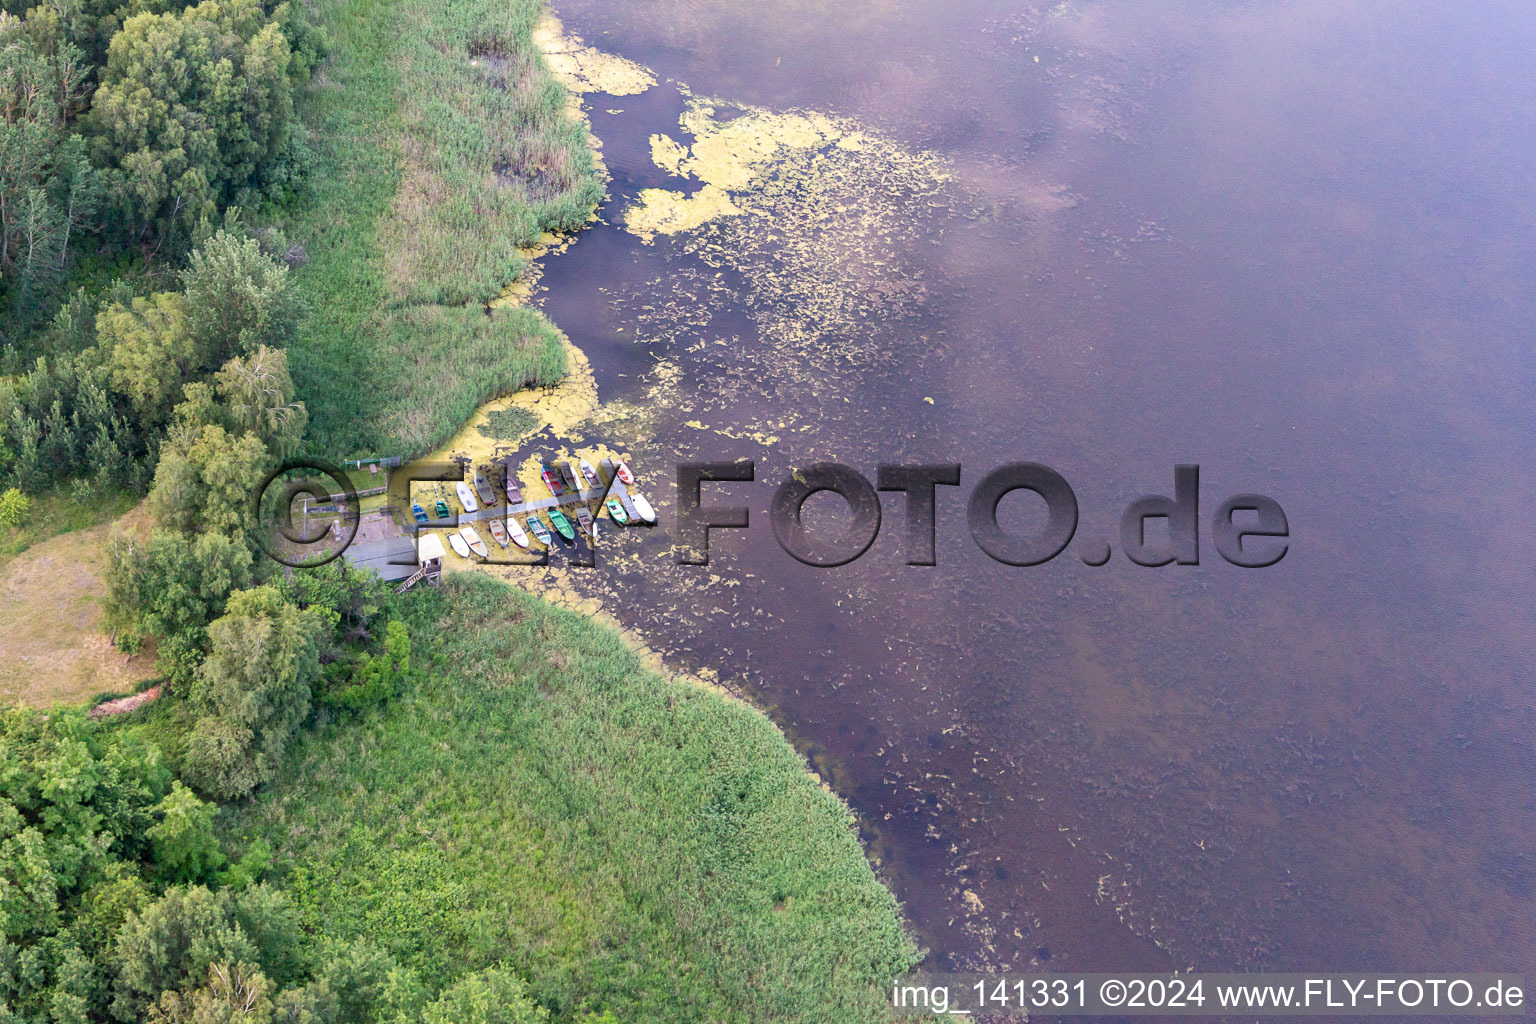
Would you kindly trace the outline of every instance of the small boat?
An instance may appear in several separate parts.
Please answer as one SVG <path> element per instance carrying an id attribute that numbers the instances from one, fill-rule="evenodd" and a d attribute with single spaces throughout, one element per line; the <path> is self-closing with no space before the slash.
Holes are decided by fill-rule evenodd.
<path id="1" fill-rule="evenodd" d="M 617 498 L 611 497 L 606 499 L 604 503 L 614 521 L 621 525 L 625 524 L 629 521 L 629 516 Z"/>
<path id="2" fill-rule="evenodd" d="M 520 504 L 524 501 L 516 473 L 509 461 L 504 466 L 505 471 L 504 486 L 509 504 Z"/>
<path id="3" fill-rule="evenodd" d="M 412 503 L 412 513 L 416 523 L 424 524 L 428 522 L 429 518 L 426 512 L 419 503 Z"/>
<path id="4" fill-rule="evenodd" d="M 567 541 L 574 542 L 575 536 L 575 531 L 567 517 L 557 508 L 550 508 L 548 512 L 550 520 L 555 530 Z"/>
<path id="5" fill-rule="evenodd" d="M 616 474 L 621 482 L 627 486 L 634 485 L 635 478 L 632 472 L 625 462 L 621 461 L 617 465 L 616 470 Z"/>
<path id="6" fill-rule="evenodd" d="M 595 468 L 586 458 L 579 461 L 579 467 L 582 473 L 593 486 L 600 486 L 601 481 Z"/>
<path id="7" fill-rule="evenodd" d="M 448 533 L 448 539 L 450 544 L 456 554 L 463 558 L 469 558 L 471 554 L 470 547 L 462 536 L 458 533 Z"/>
<path id="8" fill-rule="evenodd" d="M 552 495 L 558 498 L 564 494 L 565 488 L 559 477 L 548 464 L 544 462 L 541 466 L 541 476 Z"/>
<path id="9" fill-rule="evenodd" d="M 568 462 L 563 461 L 556 467 L 564 484 L 569 491 L 579 494 L 581 489 L 579 480 L 576 473 Z"/>
<path id="10" fill-rule="evenodd" d="M 473 477 L 474 487 L 484 507 L 492 507 L 495 503 L 495 492 L 491 485 L 490 481 L 483 470 L 477 469 Z"/>
<path id="11" fill-rule="evenodd" d="M 458 497 L 465 511 L 471 513 L 477 511 L 478 507 L 476 501 L 469 485 L 462 481 L 456 483 L 456 489 Z"/>
<path id="12" fill-rule="evenodd" d="M 486 521 L 490 531 L 494 540 L 504 549 L 508 546 L 509 540 L 507 531 L 501 520 L 494 517 Z"/>
<path id="13" fill-rule="evenodd" d="M 489 549 L 478 533 L 472 526 L 466 525 L 461 527 L 459 532 L 463 539 L 474 552 L 482 558 L 487 558 L 489 554 Z"/>
<path id="14" fill-rule="evenodd" d="M 438 518 L 449 518 L 451 514 L 450 508 L 447 502 L 440 497 L 435 504 L 435 510 Z"/>
<path id="15" fill-rule="evenodd" d="M 593 535 L 594 523 L 594 519 L 585 505 L 581 505 L 576 508 L 577 519 L 582 530 L 589 535 Z"/>
<path id="16" fill-rule="evenodd" d="M 510 534 L 512 541 L 525 549 L 529 547 L 529 543 L 528 538 L 522 527 L 515 518 L 508 516 L 506 520 L 506 528 Z"/>
<path id="17" fill-rule="evenodd" d="M 549 530 L 538 515 L 535 513 L 528 516 L 528 525 L 534 535 L 540 543 L 547 547 L 552 545 L 553 539 Z"/>
<path id="18" fill-rule="evenodd" d="M 656 523 L 656 516 L 654 510 L 646 498 L 636 490 L 628 492 L 630 500 L 641 519 L 648 523 Z"/>

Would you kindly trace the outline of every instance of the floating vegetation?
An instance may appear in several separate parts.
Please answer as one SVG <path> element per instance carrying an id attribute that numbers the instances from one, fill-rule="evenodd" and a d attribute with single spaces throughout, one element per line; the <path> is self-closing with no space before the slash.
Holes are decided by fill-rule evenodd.
<path id="1" fill-rule="evenodd" d="M 531 434 L 541 425 L 537 417 L 528 409 L 521 406 L 514 405 L 503 409 L 491 410 L 485 414 L 484 421 L 477 424 L 476 429 L 485 437 L 504 440 L 520 439 Z"/>
<path id="2" fill-rule="evenodd" d="M 631 95 L 641 93 L 656 84 L 656 78 L 649 69 L 625 58 L 586 46 L 579 37 L 565 34 L 558 19 L 547 13 L 534 29 L 533 39 L 543 52 L 548 66 L 557 79 L 573 93 L 603 92 L 612 95 Z"/>
<path id="3" fill-rule="evenodd" d="M 644 189 L 623 216 L 625 228 L 649 243 L 661 235 L 678 235 L 682 249 L 716 270 L 739 272 L 746 286 L 739 298 L 774 349 L 821 368 L 880 359 L 882 351 L 870 327 L 918 314 L 926 296 L 914 250 L 935 227 L 931 212 L 954 206 L 951 168 L 938 154 L 912 150 L 851 120 L 814 112 L 782 112 L 691 97 L 679 125 L 692 142 L 657 133 L 650 138 L 652 160 L 661 171 L 698 183 L 692 192 L 660 188 Z"/>
<path id="4" fill-rule="evenodd" d="M 708 184 L 691 196 L 678 191 L 655 188 L 644 189 L 640 194 L 638 203 L 626 216 L 625 225 L 632 232 L 648 241 L 658 234 L 670 234 L 693 230 L 721 217 L 737 215 L 744 211 L 731 201 L 729 194 L 715 185 Z"/>

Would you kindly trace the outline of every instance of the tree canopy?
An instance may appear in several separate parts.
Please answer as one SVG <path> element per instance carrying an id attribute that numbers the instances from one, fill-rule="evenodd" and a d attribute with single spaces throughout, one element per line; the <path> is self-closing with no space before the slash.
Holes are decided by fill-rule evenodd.
<path id="1" fill-rule="evenodd" d="M 291 603 L 277 586 L 268 585 L 231 594 L 223 616 L 208 626 L 209 652 L 199 669 L 191 693 L 192 706 L 202 715 L 193 730 L 184 768 L 190 781 L 221 800 L 244 796 L 275 773 L 288 742 L 310 709 L 311 687 L 319 676 L 318 647 L 334 621 L 334 614 L 317 607 L 302 609 Z"/>
<path id="2" fill-rule="evenodd" d="M 182 11 L 137 14 L 127 19 L 112 39 L 90 114 L 93 154 L 106 171 L 109 190 L 131 235 L 164 232 L 217 218 L 220 206 L 239 188 L 255 182 L 263 169 L 287 144 L 293 113 L 292 52 L 279 19 L 268 16 L 259 0 L 206 0 Z"/>

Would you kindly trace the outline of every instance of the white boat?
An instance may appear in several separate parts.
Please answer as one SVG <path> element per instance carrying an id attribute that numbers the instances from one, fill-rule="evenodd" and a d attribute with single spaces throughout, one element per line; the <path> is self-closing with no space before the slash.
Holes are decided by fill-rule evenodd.
<path id="1" fill-rule="evenodd" d="M 621 461 L 616 465 L 616 473 L 620 481 L 627 487 L 634 484 L 635 480 L 634 475 L 625 462 Z"/>
<path id="2" fill-rule="evenodd" d="M 582 473 L 593 486 L 600 486 L 601 481 L 597 472 L 592 463 L 585 459 L 579 460 L 579 466 Z"/>
<path id="3" fill-rule="evenodd" d="M 460 528 L 460 535 L 474 553 L 483 558 L 489 558 L 489 548 L 472 526 L 466 525 Z"/>
<path id="4" fill-rule="evenodd" d="M 656 523 L 656 516 L 653 508 L 645 497 L 637 491 L 632 490 L 627 494 L 636 511 L 643 520 L 648 523 Z"/>
<path id="5" fill-rule="evenodd" d="M 523 528 L 516 519 L 509 515 L 506 520 L 506 527 L 510 534 L 512 541 L 525 549 L 529 547 L 529 540 L 527 535 Z"/>
<path id="6" fill-rule="evenodd" d="M 447 535 L 450 544 L 456 554 L 463 558 L 469 558 L 471 554 L 470 548 L 464 538 L 458 533 L 451 533 Z"/>
<path id="7" fill-rule="evenodd" d="M 456 485 L 457 494 L 465 512 L 472 513 L 478 510 L 478 505 L 476 501 L 472 490 L 469 485 L 460 480 Z"/>
<path id="8" fill-rule="evenodd" d="M 494 540 L 503 548 L 508 547 L 509 539 L 507 531 L 500 519 L 494 517 L 486 521 Z"/>

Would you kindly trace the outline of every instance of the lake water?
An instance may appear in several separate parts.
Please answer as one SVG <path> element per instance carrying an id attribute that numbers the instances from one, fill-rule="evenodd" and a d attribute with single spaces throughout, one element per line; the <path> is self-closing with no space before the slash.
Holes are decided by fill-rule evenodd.
<path id="1" fill-rule="evenodd" d="M 701 0 L 565 0 L 557 13 L 587 43 L 651 67 L 662 81 L 641 95 L 585 97 L 614 179 L 603 220 L 547 265 L 538 301 L 591 359 L 607 418 L 590 433 L 631 452 L 664 528 L 607 540 L 598 571 L 568 575 L 682 668 L 712 667 L 767 710 L 845 798 L 937 968 L 1532 970 L 1536 931 L 1536 683 L 1532 675 L 1536 389 L 1536 189 L 1536 9 L 1527 3 L 1179 2 L 731 4 Z M 837 569 L 810 569 L 779 550 L 766 515 L 774 488 L 797 464 L 843 461 L 871 478 L 882 461 L 961 462 L 962 487 L 940 488 L 936 567 L 904 565 L 904 500 L 887 494 L 880 538 L 861 560 Z M 692 144 L 678 118 L 708 96 L 715 131 L 743 118 L 765 133 L 793 111 L 827 115 L 835 129 L 733 198 L 742 212 L 646 241 L 622 226 L 644 188 L 697 195 L 702 180 L 659 164 L 651 136 Z M 969 489 L 995 465 L 1038 460 L 1065 475 L 1081 504 L 1078 540 L 1049 565 L 1017 569 L 988 560 L 964 529 Z M 1142 493 L 1172 493 L 1175 463 L 1201 465 L 1201 565 L 1140 568 L 1119 552 L 1119 511 Z M 752 506 L 752 528 L 714 532 L 708 568 L 673 565 L 668 533 L 677 461 L 756 459 L 757 483 L 711 486 L 708 502 Z M 1223 497 L 1250 490 L 1278 499 L 1292 526 L 1288 556 L 1270 569 L 1239 570 L 1216 556 L 1208 520 Z M 1017 493 L 999 511 L 1010 529 L 1038 529 L 1043 512 Z M 807 505 L 807 522 L 835 535 L 841 502 L 824 494 Z M 1116 555 L 1099 569 L 1078 557 L 1082 538 L 1110 540 Z"/>

